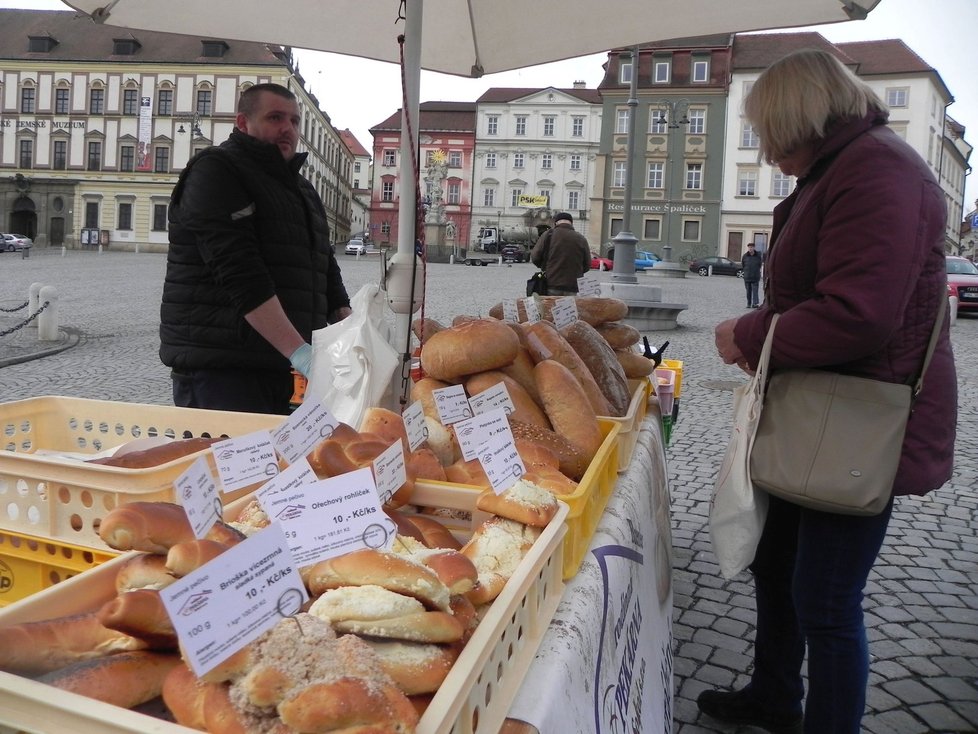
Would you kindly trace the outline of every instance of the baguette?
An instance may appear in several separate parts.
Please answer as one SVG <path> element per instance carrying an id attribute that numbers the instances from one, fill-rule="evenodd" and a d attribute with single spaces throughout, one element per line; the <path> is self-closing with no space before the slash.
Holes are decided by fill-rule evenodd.
<path id="1" fill-rule="evenodd" d="M 122 708 L 132 708 L 158 697 L 162 691 L 164 681 L 170 672 L 182 663 L 178 654 L 141 651 L 132 651 L 78 662 L 41 677 L 40 682 Z"/>
<path id="2" fill-rule="evenodd" d="M 546 413 L 556 432 L 566 437 L 569 442 L 581 451 L 589 463 L 597 452 L 603 440 L 595 411 L 583 389 L 570 371 L 562 364 L 554 360 L 546 359 L 536 364 L 535 371 Z"/>
<path id="3" fill-rule="evenodd" d="M 595 415 L 612 415 L 612 408 L 583 359 L 553 325 L 546 322 L 536 322 L 522 327 L 527 331 L 530 354 L 538 365 L 542 360 L 553 360 L 563 365 L 578 382 L 592 408 Z M 535 377 L 541 403 L 545 408 L 549 398 L 555 397 L 547 394 L 540 380 L 540 374 L 535 370 Z M 548 418 L 552 419 L 548 411 Z"/>
<path id="4" fill-rule="evenodd" d="M 187 439 L 176 440 L 144 450 L 130 452 L 122 455 L 88 460 L 89 463 L 132 469 L 155 467 L 209 448 L 214 443 L 224 439 L 218 438 L 191 438 Z"/>

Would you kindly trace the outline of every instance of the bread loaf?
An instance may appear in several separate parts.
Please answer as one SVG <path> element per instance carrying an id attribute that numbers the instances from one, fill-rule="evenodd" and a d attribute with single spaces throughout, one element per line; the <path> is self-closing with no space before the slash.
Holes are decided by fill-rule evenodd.
<path id="1" fill-rule="evenodd" d="M 552 324 L 545 322 L 537 322 L 523 326 L 527 333 L 530 353 L 536 363 L 546 360 L 553 360 L 566 367 L 579 384 L 588 400 L 595 415 L 612 415 L 611 406 L 582 358 Z M 535 370 L 536 383 L 542 405 L 546 406 L 548 398 L 552 400 L 554 396 L 545 394 L 544 386 L 540 381 L 540 374 Z"/>
<path id="2" fill-rule="evenodd" d="M 165 553 L 176 543 L 195 539 L 193 530 L 183 508 L 177 504 L 165 502 L 131 502 L 114 508 L 103 519 L 98 530 L 99 535 L 109 547 L 119 551 L 134 550 L 152 553 Z"/>
<path id="3" fill-rule="evenodd" d="M 43 676 L 40 682 L 112 705 L 124 708 L 132 708 L 158 697 L 161 693 L 164 680 L 171 670 L 181 663 L 178 654 L 141 651 L 132 651 L 78 662 Z"/>
<path id="4" fill-rule="evenodd" d="M 635 328 L 622 322 L 605 322 L 594 327 L 599 333 L 613 349 L 626 349 L 638 343 L 641 338 L 640 332 Z"/>
<path id="5" fill-rule="evenodd" d="M 546 413 L 555 431 L 563 436 L 583 454 L 589 463 L 597 452 L 603 440 L 595 411 L 583 389 L 570 371 L 562 364 L 552 359 L 546 359 L 536 364 L 535 371 Z"/>
<path id="6" fill-rule="evenodd" d="M 537 405 L 541 404 L 538 391 L 533 373 L 534 361 L 525 344 L 521 343 L 516 357 L 512 363 L 503 367 L 499 370 L 520 384 Z M 526 341 L 526 333 L 521 327 L 514 325 L 512 326 L 523 335 L 522 340 Z"/>
<path id="7" fill-rule="evenodd" d="M 149 647 L 155 650 L 175 650 L 177 646 L 177 636 L 171 621 L 158 592 L 150 589 L 139 589 L 121 594 L 105 603 L 96 613 L 97 620 L 107 628 L 121 632 L 145 641 Z"/>
<path id="8" fill-rule="evenodd" d="M 611 321 L 620 321 L 628 315 L 628 305 L 620 299 L 601 297 L 577 297 L 575 301 L 579 318 L 594 326 Z M 541 314 L 541 319 L 553 322 L 552 311 L 553 305 L 560 296 L 545 296 L 537 299 Z M 501 301 L 490 308 L 489 315 L 494 318 L 503 319 L 503 307 Z M 521 322 L 525 322 L 527 318 L 524 305 L 522 300 L 517 300 L 518 315 Z"/>
<path id="9" fill-rule="evenodd" d="M 511 429 L 518 446 L 521 439 L 538 444 L 552 452 L 558 459 L 560 472 L 574 480 L 580 480 L 587 470 L 590 463 L 590 458 L 564 436 L 555 432 L 515 421 L 510 421 Z"/>
<path id="10" fill-rule="evenodd" d="M 580 357 L 608 402 L 612 411 L 606 415 L 618 417 L 624 416 L 627 412 L 631 397 L 625 373 L 613 350 L 595 328 L 580 319 L 561 328 L 560 333 Z"/>
<path id="11" fill-rule="evenodd" d="M 615 349 L 615 354 L 625 373 L 627 379 L 639 379 L 651 375 L 654 370 L 654 362 L 630 349 Z"/>
<path id="12" fill-rule="evenodd" d="M 518 381 L 508 376 L 503 371 L 487 371 L 470 376 L 464 383 L 466 391 L 470 398 L 475 396 L 501 383 L 505 386 L 509 396 L 514 406 L 514 410 L 508 414 L 510 418 L 549 429 L 551 425 L 543 410 Z"/>
<path id="13" fill-rule="evenodd" d="M 143 450 L 130 452 L 119 456 L 114 456 L 88 460 L 89 463 L 132 469 L 155 467 L 206 449 L 223 438 L 191 438 L 173 441 Z"/>
<path id="14" fill-rule="evenodd" d="M 451 380 L 462 376 L 499 368 L 510 363 L 515 359 L 520 340 L 506 324 L 492 319 L 480 319 L 462 323 L 435 334 L 422 348 L 421 363 L 425 373 L 438 380 Z"/>

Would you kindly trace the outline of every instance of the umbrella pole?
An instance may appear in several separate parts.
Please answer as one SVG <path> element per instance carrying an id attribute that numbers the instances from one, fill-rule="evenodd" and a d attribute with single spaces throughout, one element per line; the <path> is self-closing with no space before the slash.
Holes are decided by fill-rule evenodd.
<path id="1" fill-rule="evenodd" d="M 415 251 L 417 186 L 418 182 L 416 163 L 419 155 L 418 137 L 423 0 L 412 0 L 406 6 L 405 19 L 404 62 L 402 72 L 404 91 L 401 124 L 398 229 L 397 249 L 388 267 L 386 286 L 389 306 L 395 315 L 393 346 L 401 352 L 400 375 L 395 375 L 395 380 L 400 380 L 394 391 L 399 396 L 402 405 L 406 403 L 410 386 L 410 327 L 413 313 L 419 309 L 424 296 L 422 269 L 417 267 Z"/>

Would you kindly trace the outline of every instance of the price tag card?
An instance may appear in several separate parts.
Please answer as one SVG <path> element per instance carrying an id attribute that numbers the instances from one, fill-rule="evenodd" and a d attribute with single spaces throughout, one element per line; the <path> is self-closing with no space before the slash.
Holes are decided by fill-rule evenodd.
<path id="1" fill-rule="evenodd" d="M 256 483 L 263 483 L 279 473 L 277 458 L 270 434 L 266 429 L 249 434 L 224 440 L 213 444 L 212 448 L 220 479 L 225 493 L 246 487 Z"/>
<path id="2" fill-rule="evenodd" d="M 508 322 L 519 323 L 518 301 L 514 299 L 502 300 L 503 316 L 503 320 Z"/>
<path id="3" fill-rule="evenodd" d="M 595 277 L 591 275 L 586 275 L 577 279 L 578 287 L 578 296 L 599 297 L 601 294 L 601 285 L 599 280 Z"/>
<path id="4" fill-rule="evenodd" d="M 512 442 L 512 434 L 505 412 L 501 409 L 494 410 L 478 415 L 468 420 L 460 422 L 455 426 L 455 431 L 463 457 L 467 461 L 477 458 L 479 454 L 481 445 L 494 435 L 502 433 L 508 434 Z"/>
<path id="5" fill-rule="evenodd" d="M 564 327 L 573 323 L 578 319 L 578 315 L 576 303 L 574 297 L 564 297 L 556 300 L 553 305 L 551 313 L 555 326 L 559 329 Z"/>
<path id="6" fill-rule="evenodd" d="M 388 502 L 395 492 L 403 486 L 407 480 L 406 465 L 402 442 L 398 440 L 373 461 L 374 474 L 377 491 L 381 504 Z"/>
<path id="7" fill-rule="evenodd" d="M 431 391 L 441 423 L 446 426 L 472 417 L 472 411 L 462 385 L 456 385 Z"/>
<path id="8" fill-rule="evenodd" d="M 313 484 L 319 481 L 306 458 L 302 457 L 270 480 L 257 490 L 256 496 L 263 509 L 271 516 L 266 509 L 272 498 L 282 494 L 290 495 L 300 487 Z"/>
<path id="9" fill-rule="evenodd" d="M 402 415 L 407 435 L 410 450 L 415 451 L 428 437 L 428 429 L 426 424 L 421 401 L 416 401 L 405 409 Z"/>
<path id="10" fill-rule="evenodd" d="M 480 445 L 478 451 L 478 458 L 491 484 L 493 491 L 499 495 L 512 486 L 524 475 L 526 470 L 521 458 L 515 446 L 512 434 L 507 424 L 505 432 L 500 432 L 493 435 L 485 442 Z"/>
<path id="11" fill-rule="evenodd" d="M 310 400 L 303 402 L 272 434 L 275 450 L 291 464 L 308 455 L 316 445 L 332 434 L 339 422 L 322 402 Z"/>
<path id="12" fill-rule="evenodd" d="M 196 459 L 191 466 L 174 481 L 174 487 L 178 498 L 188 517 L 196 538 L 200 539 L 204 537 L 217 520 L 221 519 L 223 514 L 223 506 L 219 496 L 217 484 L 211 472 L 206 455 Z"/>
<path id="13" fill-rule="evenodd" d="M 308 597 L 281 527 L 273 524 L 229 549 L 214 559 L 160 591 L 160 596 L 176 631 L 185 658 L 198 676 L 203 675 L 286 617 L 295 616 Z"/>
<path id="14" fill-rule="evenodd" d="M 533 296 L 523 299 L 524 308 L 526 313 L 527 323 L 533 323 L 540 320 L 540 312 L 535 298 Z"/>
<path id="15" fill-rule="evenodd" d="M 515 410 L 515 406 L 507 389 L 505 383 L 501 382 L 470 398 L 469 401 L 473 411 L 473 415 L 479 415 L 495 409 L 502 409 L 507 416 Z"/>

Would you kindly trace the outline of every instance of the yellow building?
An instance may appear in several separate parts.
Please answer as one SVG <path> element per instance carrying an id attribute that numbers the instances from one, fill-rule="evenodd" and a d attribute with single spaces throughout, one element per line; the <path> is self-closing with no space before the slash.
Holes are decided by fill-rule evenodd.
<path id="1" fill-rule="evenodd" d="M 102 246 L 130 250 L 163 250 L 167 243 L 167 210 L 171 191 L 183 167 L 197 150 L 223 142 L 232 131 L 239 92 L 256 83 L 273 82 L 288 87 L 298 98 L 302 120 L 299 150 L 310 152 L 302 173 L 316 188 L 326 206 L 333 242 L 345 241 L 350 236 L 352 154 L 306 87 L 289 49 L 257 43 L 128 30 L 96 24 L 71 12 L 0 9 L 0 231 L 30 235 L 38 246 Z"/>

